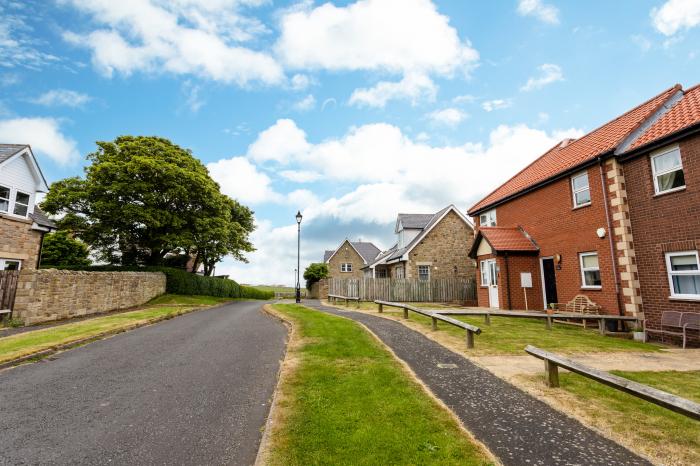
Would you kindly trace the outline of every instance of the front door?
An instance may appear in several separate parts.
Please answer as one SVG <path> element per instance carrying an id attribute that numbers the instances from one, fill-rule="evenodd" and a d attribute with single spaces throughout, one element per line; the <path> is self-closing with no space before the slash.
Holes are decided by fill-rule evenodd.
<path id="1" fill-rule="evenodd" d="M 498 272 L 495 258 L 489 260 L 485 261 L 487 266 L 488 274 L 488 281 L 489 303 L 490 308 L 499 308 L 498 291 Z"/>
<path id="2" fill-rule="evenodd" d="M 545 308 L 549 308 L 549 304 L 558 302 L 557 293 L 554 259 L 550 257 L 550 258 L 541 258 L 543 284 L 544 292 Z"/>

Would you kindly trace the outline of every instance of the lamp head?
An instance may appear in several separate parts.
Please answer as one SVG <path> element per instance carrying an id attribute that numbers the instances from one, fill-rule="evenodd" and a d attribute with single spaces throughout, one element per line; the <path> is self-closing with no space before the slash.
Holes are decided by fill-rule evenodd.
<path id="1" fill-rule="evenodd" d="M 298 224 L 300 224 L 302 220 L 302 215 L 299 210 L 298 213 L 296 215 L 296 220 Z"/>

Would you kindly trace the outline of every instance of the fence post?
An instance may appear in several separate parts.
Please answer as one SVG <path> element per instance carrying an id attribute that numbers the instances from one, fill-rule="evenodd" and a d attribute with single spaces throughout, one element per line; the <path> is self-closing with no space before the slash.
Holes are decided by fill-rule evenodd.
<path id="1" fill-rule="evenodd" d="M 551 361 L 545 359 L 545 368 L 547 379 L 547 385 L 552 388 L 559 387 L 558 366 Z"/>
<path id="2" fill-rule="evenodd" d="M 490 325 L 491 324 L 490 315 L 491 314 L 486 313 L 484 316 L 486 325 Z"/>
<path id="3" fill-rule="evenodd" d="M 404 307 L 403 310 L 403 315 L 404 319 L 408 319 L 408 308 Z"/>
<path id="4" fill-rule="evenodd" d="M 381 313 L 383 312 L 383 304 L 379 303 L 378 304 L 378 312 Z"/>
<path id="5" fill-rule="evenodd" d="M 474 338 L 473 333 L 471 330 L 467 330 L 466 339 L 467 348 L 470 349 L 474 348 Z"/>
<path id="6" fill-rule="evenodd" d="M 432 318 L 432 330 L 437 330 L 437 318 L 433 317 Z"/>
<path id="7" fill-rule="evenodd" d="M 552 319 L 550 315 L 548 315 L 546 321 L 546 326 L 547 330 L 551 330 L 552 328 Z"/>

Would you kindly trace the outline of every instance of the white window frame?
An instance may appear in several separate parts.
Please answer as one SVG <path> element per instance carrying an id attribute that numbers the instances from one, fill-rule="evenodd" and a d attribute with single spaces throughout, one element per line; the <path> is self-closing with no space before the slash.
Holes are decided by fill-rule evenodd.
<path id="1" fill-rule="evenodd" d="M 397 266 L 396 269 L 395 278 L 400 279 L 406 278 L 405 277 L 405 269 L 403 265 L 399 266 Z"/>
<path id="2" fill-rule="evenodd" d="M 489 285 L 489 276 L 488 278 L 489 273 L 486 260 L 481 260 L 479 270 L 480 268 L 480 286 L 483 287 L 488 287 Z"/>
<path id="3" fill-rule="evenodd" d="M 665 258 L 667 270 L 667 274 L 669 283 L 670 297 L 673 298 L 687 299 L 700 300 L 700 294 L 681 294 L 675 293 L 673 282 L 673 276 L 675 275 L 679 276 L 690 275 L 700 275 L 700 270 L 678 271 L 672 271 L 671 262 L 671 257 L 679 256 L 694 255 L 700 269 L 700 259 L 697 251 L 691 251 L 670 252 L 665 254 Z"/>
<path id="4" fill-rule="evenodd" d="M 651 155 L 650 159 L 655 195 L 664 194 L 682 190 L 686 188 L 685 184 L 677 187 L 661 191 L 658 182 L 658 177 L 670 173 L 680 170 L 682 171 L 685 179 L 685 174 L 683 168 L 682 158 L 679 146 L 675 145 L 663 149 Z M 680 165 L 677 167 L 659 172 L 656 171 L 654 161 L 655 159 L 668 154 L 677 150 Z"/>
<path id="5" fill-rule="evenodd" d="M 7 213 L 7 214 L 11 213 L 12 201 L 12 188 L 9 186 L 4 185 L 0 185 L 0 187 L 4 188 L 8 190 L 8 197 L 6 198 L 1 198 L 2 200 L 7 201 L 7 210 L 0 210 L 0 213 Z"/>
<path id="6" fill-rule="evenodd" d="M 22 266 L 22 260 L 20 259 L 0 258 L 0 271 L 4 271 L 5 270 L 6 262 L 17 262 L 18 266 L 17 270 L 21 270 Z"/>
<path id="7" fill-rule="evenodd" d="M 24 218 L 28 218 L 30 211 L 29 207 L 32 199 L 30 194 L 20 190 L 15 190 L 14 202 L 12 204 L 12 214 L 18 217 Z M 26 213 L 23 215 L 15 213 L 16 205 L 25 206 L 26 208 Z M 28 196 L 27 203 L 28 204 L 24 204 L 18 201 L 18 195 L 21 194 Z"/>
<path id="8" fill-rule="evenodd" d="M 418 265 L 418 279 L 421 280 L 430 280 L 431 274 L 431 269 L 430 265 Z M 421 278 L 421 268 L 424 268 L 426 271 L 427 269 L 427 278 Z"/>
<path id="9" fill-rule="evenodd" d="M 493 226 L 497 226 L 497 222 L 496 209 L 491 209 L 479 215 L 479 222 L 480 226 L 490 227 Z M 486 219 L 486 221 L 483 220 Z"/>
<path id="10" fill-rule="evenodd" d="M 581 289 L 602 289 L 602 276 L 600 272 L 600 259 L 599 255 L 597 251 L 591 251 L 579 253 L 579 260 L 581 279 Z M 596 269 L 601 277 L 601 285 L 587 285 L 585 278 L 585 271 L 593 271 Z M 587 267 L 589 268 L 584 268 L 583 262 L 583 258 L 589 256 L 594 256 L 598 257 L 598 268 Z"/>
<path id="11" fill-rule="evenodd" d="M 573 208 L 578 208 L 587 206 L 591 205 L 591 200 L 590 183 L 587 170 L 571 176 L 571 184 L 573 203 Z M 589 201 L 578 205 L 576 195 L 585 191 L 589 191 Z M 575 187 L 574 180 L 579 178 L 585 176 L 587 181 L 586 187 L 577 189 Z"/>
<path id="12" fill-rule="evenodd" d="M 352 273 L 352 263 L 341 263 L 341 272 L 344 273 Z"/>

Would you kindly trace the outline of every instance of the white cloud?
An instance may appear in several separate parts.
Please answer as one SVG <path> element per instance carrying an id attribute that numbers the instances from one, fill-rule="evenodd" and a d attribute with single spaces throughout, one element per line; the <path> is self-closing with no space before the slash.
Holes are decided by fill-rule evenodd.
<path id="1" fill-rule="evenodd" d="M 258 21 L 241 15 L 239 11 L 242 2 L 238 0 L 218 0 L 206 2 L 183 0 L 172 2 L 161 0 L 136 0 L 128 2 L 116 2 L 109 0 L 64 0 L 77 9 L 92 16 L 93 20 L 104 27 L 85 34 L 66 32 L 63 37 L 73 44 L 91 49 L 93 65 L 104 75 L 109 76 L 116 72 L 128 75 L 138 71 L 148 73 L 169 72 L 177 75 L 192 74 L 214 80 L 243 86 L 255 80 L 269 85 L 283 82 L 284 76 L 281 66 L 269 54 L 244 47 L 240 44 L 255 37 L 267 29 Z"/>
<path id="2" fill-rule="evenodd" d="M 289 119 L 280 119 L 272 126 L 260 133 L 254 143 L 249 146 L 248 151 L 248 156 L 256 162 L 275 161 L 282 163 L 286 163 L 291 156 L 305 152 L 310 147 L 306 140 L 306 133 L 297 127 L 294 121 Z"/>
<path id="3" fill-rule="evenodd" d="M 446 109 L 436 110 L 428 114 L 427 116 L 431 121 L 435 123 L 453 127 L 456 126 L 464 120 L 468 115 L 460 109 L 454 108 L 444 108 Z"/>
<path id="4" fill-rule="evenodd" d="M 530 91 L 540 89 L 549 84 L 559 81 L 563 81 L 563 72 L 560 66 L 555 64 L 544 64 L 537 68 L 541 74 L 537 77 L 533 77 L 529 78 L 526 84 L 520 88 L 525 91 Z"/>
<path id="5" fill-rule="evenodd" d="M 284 170 L 279 173 L 283 178 L 291 181 L 299 183 L 303 183 L 312 182 L 317 180 L 321 178 L 320 174 L 316 172 L 304 170 Z"/>
<path id="6" fill-rule="evenodd" d="M 667 36 L 671 36 L 684 29 L 690 29 L 700 24 L 700 0 L 668 0 L 659 8 L 653 8 L 650 13 L 654 27 L 660 32 Z"/>
<path id="7" fill-rule="evenodd" d="M 190 80 L 186 80 L 181 86 L 181 90 L 185 98 L 184 104 L 188 107 L 191 112 L 196 113 L 203 107 L 205 103 L 204 99 L 200 95 L 201 87 Z"/>
<path id="8" fill-rule="evenodd" d="M 543 22 L 551 24 L 559 24 L 559 11 L 555 6 L 544 3 L 542 0 L 519 0 L 517 10 L 520 15 L 525 16 L 532 16 Z"/>
<path id="9" fill-rule="evenodd" d="M 437 91 L 437 87 L 427 75 L 420 73 L 409 73 L 397 82 L 382 81 L 370 88 L 366 88 L 356 89 L 352 94 L 348 103 L 352 105 L 383 108 L 389 100 L 410 100 L 413 105 L 417 104 L 419 100 L 424 99 L 430 101 L 434 101 Z"/>
<path id="10" fill-rule="evenodd" d="M 24 2 L 5 2 L 0 4 L 0 61 L 3 67 L 11 68 L 16 67 L 24 67 L 37 70 L 46 65 L 60 61 L 58 57 L 42 51 L 36 34 L 33 30 L 28 19 L 28 14 L 24 13 Z"/>
<path id="11" fill-rule="evenodd" d="M 18 144 L 29 144 L 37 155 L 45 155 L 61 165 L 65 165 L 76 160 L 79 156 L 76 141 L 66 136 L 61 132 L 59 120 L 52 118 L 16 118 L 0 120 L 0 140 L 5 143 Z"/>
<path id="12" fill-rule="evenodd" d="M 298 111 L 303 112 L 308 111 L 314 108 L 316 104 L 316 98 L 311 94 L 294 103 L 293 108 Z"/>
<path id="13" fill-rule="evenodd" d="M 468 94 L 464 94 L 466 95 L 460 95 L 453 98 L 452 101 L 453 103 L 458 104 L 471 103 L 475 101 L 476 97 L 472 95 Z"/>
<path id="14" fill-rule="evenodd" d="M 282 196 L 274 191 L 271 185 L 271 180 L 266 174 L 261 172 L 245 157 L 235 157 L 228 159 L 223 159 L 206 165 L 212 177 L 221 187 L 223 193 L 243 203 L 257 204 L 267 202 L 279 202 Z"/>
<path id="15" fill-rule="evenodd" d="M 292 90 L 299 91 L 304 90 L 314 83 L 313 79 L 307 75 L 303 74 L 296 74 L 291 78 L 290 82 Z"/>
<path id="16" fill-rule="evenodd" d="M 46 106 L 56 106 L 79 107 L 83 106 L 91 100 L 90 96 L 86 94 L 71 90 L 63 89 L 55 89 L 46 92 L 36 98 L 29 100 L 33 103 Z"/>
<path id="17" fill-rule="evenodd" d="M 490 112 L 496 110 L 508 108 L 512 106 L 512 99 L 492 99 L 494 100 L 489 100 L 482 102 L 482 107 L 485 111 Z"/>

